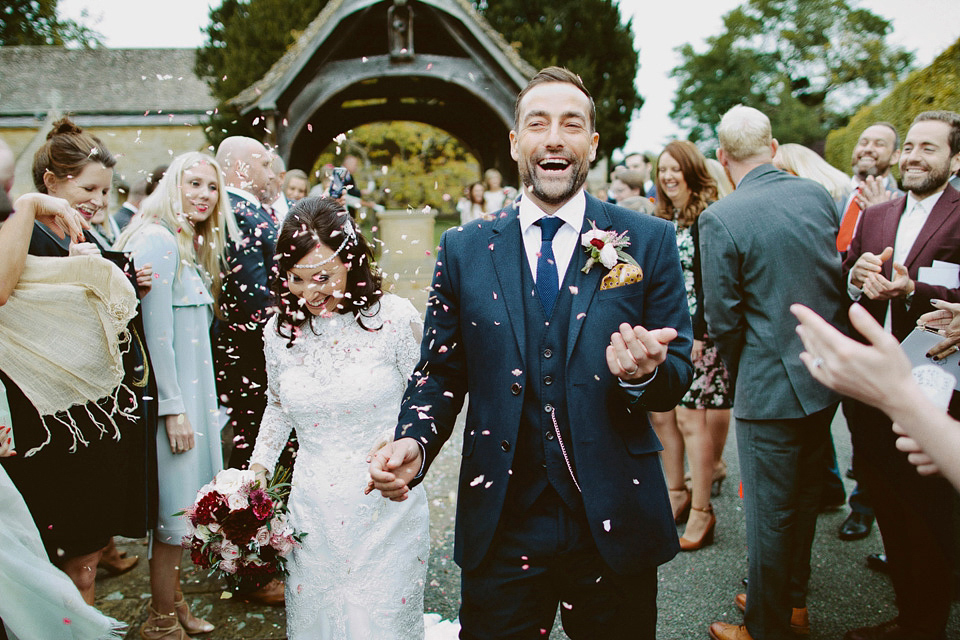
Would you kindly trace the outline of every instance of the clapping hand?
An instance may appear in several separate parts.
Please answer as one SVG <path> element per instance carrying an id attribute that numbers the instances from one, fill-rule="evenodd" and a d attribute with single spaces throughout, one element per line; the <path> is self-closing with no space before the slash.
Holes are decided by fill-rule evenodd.
<path id="1" fill-rule="evenodd" d="M 666 360 L 669 343 L 677 337 L 677 331 L 672 328 L 667 328 L 648 330 L 641 326 L 632 327 L 627 323 L 621 323 L 618 332 L 612 334 L 610 343 L 606 348 L 606 359 L 610 372 L 624 381 L 634 383 L 641 382 L 649 376 Z"/>
<path id="2" fill-rule="evenodd" d="M 874 205 L 886 202 L 894 198 L 894 193 L 886 189 L 884 179 L 873 176 L 868 176 L 863 182 L 857 195 L 858 204 L 862 211 Z"/>

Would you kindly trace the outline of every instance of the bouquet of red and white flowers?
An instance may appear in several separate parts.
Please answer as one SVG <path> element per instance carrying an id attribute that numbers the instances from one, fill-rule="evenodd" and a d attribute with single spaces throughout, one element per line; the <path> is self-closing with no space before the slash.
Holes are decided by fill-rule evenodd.
<path id="1" fill-rule="evenodd" d="M 306 534 L 295 531 L 288 521 L 288 512 L 284 499 L 289 492 L 289 485 L 286 481 L 287 473 L 278 470 L 269 486 L 262 488 L 254 471 L 227 469 L 218 473 L 214 481 L 200 488 L 195 504 L 177 515 L 186 515 L 193 529 L 182 541 L 183 548 L 190 550 L 193 563 L 223 577 L 234 587 L 242 576 L 273 576 L 281 579 L 287 575 L 286 556 L 299 545 Z"/>

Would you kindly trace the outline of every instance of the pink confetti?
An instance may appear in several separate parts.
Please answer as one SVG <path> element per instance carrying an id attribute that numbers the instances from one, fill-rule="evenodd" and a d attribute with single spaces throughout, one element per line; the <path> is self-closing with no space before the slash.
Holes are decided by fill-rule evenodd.
<path id="1" fill-rule="evenodd" d="M 518 369 L 514 369 L 511 373 L 516 377 L 518 377 L 522 375 L 522 370 Z"/>
<path id="2" fill-rule="evenodd" d="M 307 126 L 307 130 L 312 133 L 313 129 L 312 124 L 308 123 Z"/>
<path id="3" fill-rule="evenodd" d="M 62 622 L 66 625 L 70 625 L 72 623 L 71 619 L 65 617 Z"/>
<path id="4" fill-rule="evenodd" d="M 569 290 L 572 295 L 577 295 L 579 291 L 577 286 L 575 286 L 571 285 L 570 287 L 569 285 Z"/>

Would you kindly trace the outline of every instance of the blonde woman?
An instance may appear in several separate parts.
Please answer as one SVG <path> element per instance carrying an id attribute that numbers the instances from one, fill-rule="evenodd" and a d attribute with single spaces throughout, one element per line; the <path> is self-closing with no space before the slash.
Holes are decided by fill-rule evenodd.
<path id="1" fill-rule="evenodd" d="M 211 479 L 222 467 L 218 417 L 218 405 L 209 332 L 215 301 L 213 296 L 220 291 L 220 269 L 227 239 L 238 237 L 235 221 L 229 211 L 220 168 L 213 158 L 195 151 L 175 157 L 156 189 L 141 205 L 140 214 L 119 237 L 116 249 L 132 252 L 137 262 L 152 262 L 156 274 L 152 291 L 143 301 L 145 333 L 157 379 L 159 400 L 157 439 L 159 487 L 159 524 L 152 534 L 150 563 L 152 600 L 149 617 L 140 632 L 143 639 L 187 640 L 189 634 L 212 632 L 214 625 L 192 616 L 181 592 L 179 569 L 182 552 L 180 541 L 187 532 L 187 521 L 172 515 L 193 503 L 198 489 Z"/>
<path id="2" fill-rule="evenodd" d="M 802 145 L 794 143 L 787 143 L 779 146 L 773 160 L 774 166 L 794 175 L 814 180 L 825 187 L 837 205 L 838 221 L 842 215 L 844 205 L 852 189 L 850 177 L 845 173 L 834 167 L 814 151 Z"/>

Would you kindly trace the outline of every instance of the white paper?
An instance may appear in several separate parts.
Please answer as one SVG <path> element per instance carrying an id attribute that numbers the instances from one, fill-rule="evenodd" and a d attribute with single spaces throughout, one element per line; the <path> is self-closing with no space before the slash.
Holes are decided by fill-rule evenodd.
<path id="1" fill-rule="evenodd" d="M 950 267 L 920 267 L 918 271 L 918 281 L 922 283 L 954 289 L 960 287 L 960 267 L 954 265 Z"/>

